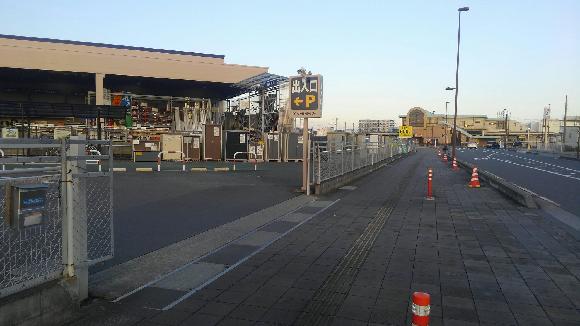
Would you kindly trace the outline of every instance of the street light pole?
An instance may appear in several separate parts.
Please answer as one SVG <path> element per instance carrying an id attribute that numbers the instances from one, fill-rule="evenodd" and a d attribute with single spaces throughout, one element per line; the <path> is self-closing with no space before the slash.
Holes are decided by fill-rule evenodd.
<path id="1" fill-rule="evenodd" d="M 455 90 L 455 103 L 454 118 L 452 136 L 452 158 L 455 158 L 456 154 L 456 126 L 457 122 L 458 100 L 458 78 L 459 60 L 460 40 L 461 18 L 461 12 L 467 12 L 469 9 L 469 7 L 463 7 L 458 9 L 458 22 L 457 45 L 456 67 Z"/>
<path id="2" fill-rule="evenodd" d="M 505 119 L 505 123 L 504 127 L 505 131 L 504 142 L 504 149 L 507 149 L 508 138 L 509 134 L 509 124 L 508 126 L 509 120 L 508 122 L 509 115 L 509 111 L 506 109 L 504 109 L 503 112 Z"/>
<path id="3" fill-rule="evenodd" d="M 451 102 L 447 101 L 445 103 L 446 112 L 445 110 L 445 145 L 448 145 L 447 133 L 448 127 L 448 104 Z M 449 89 L 449 87 L 446 88 Z"/>

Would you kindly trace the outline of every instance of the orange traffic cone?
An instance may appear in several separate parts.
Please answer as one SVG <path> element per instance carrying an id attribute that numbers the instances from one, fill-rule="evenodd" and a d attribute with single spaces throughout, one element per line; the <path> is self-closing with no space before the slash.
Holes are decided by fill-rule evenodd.
<path id="1" fill-rule="evenodd" d="M 447 154 L 444 154 L 443 159 L 444 162 L 447 162 L 448 161 Z"/>
<path id="2" fill-rule="evenodd" d="M 480 184 L 476 167 L 474 167 L 472 173 L 471 179 L 469 184 L 468 185 L 469 187 L 474 188 L 479 188 L 480 186 Z"/>
<path id="3" fill-rule="evenodd" d="M 457 171 L 458 169 L 458 167 L 457 162 L 455 157 L 454 156 L 452 163 L 452 170 Z"/>
<path id="4" fill-rule="evenodd" d="M 437 155 L 440 156 L 441 156 L 441 152 L 442 151 L 438 150 Z"/>

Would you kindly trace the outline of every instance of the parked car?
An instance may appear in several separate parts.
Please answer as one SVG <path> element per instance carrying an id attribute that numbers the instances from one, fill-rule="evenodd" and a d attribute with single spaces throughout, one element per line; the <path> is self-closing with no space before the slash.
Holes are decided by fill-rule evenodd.
<path id="1" fill-rule="evenodd" d="M 500 145 L 496 142 L 489 142 L 486 144 L 486 148 L 495 149 L 499 149 L 500 147 Z"/>
<path id="2" fill-rule="evenodd" d="M 477 143 L 473 142 L 469 142 L 468 144 L 467 142 L 467 149 L 477 149 L 478 147 Z"/>

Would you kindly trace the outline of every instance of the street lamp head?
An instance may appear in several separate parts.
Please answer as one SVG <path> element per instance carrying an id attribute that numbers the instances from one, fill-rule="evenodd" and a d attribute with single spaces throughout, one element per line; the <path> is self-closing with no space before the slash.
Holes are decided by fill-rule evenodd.
<path id="1" fill-rule="evenodd" d="M 447 101 L 446 100 L 446 104 L 449 104 L 451 102 Z"/>
<path id="2" fill-rule="evenodd" d="M 445 91 L 446 90 L 448 91 L 455 90 L 455 88 L 450 87 L 446 87 Z"/>
<path id="3" fill-rule="evenodd" d="M 458 8 L 458 11 L 461 12 L 465 11 L 469 11 L 469 7 L 461 7 L 463 8 Z"/>

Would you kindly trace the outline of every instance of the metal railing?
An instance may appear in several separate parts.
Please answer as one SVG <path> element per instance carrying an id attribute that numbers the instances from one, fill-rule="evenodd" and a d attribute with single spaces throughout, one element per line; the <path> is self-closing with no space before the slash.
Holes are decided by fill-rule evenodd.
<path id="1" fill-rule="evenodd" d="M 160 172 L 161 170 L 161 161 L 163 154 L 175 154 L 179 153 L 180 155 L 181 160 L 180 160 L 182 163 L 182 170 L 184 173 L 186 169 L 185 158 L 184 153 L 181 151 L 161 151 L 158 153 L 157 162 L 157 172 Z"/>
<path id="2" fill-rule="evenodd" d="M 239 154 L 247 154 L 248 156 L 248 162 L 250 159 L 250 154 L 254 155 L 254 171 L 258 170 L 257 169 L 257 154 L 253 152 L 235 152 L 233 156 L 233 171 L 236 171 L 236 156 Z"/>
<path id="3" fill-rule="evenodd" d="M 314 183 L 319 184 L 324 181 L 354 171 L 363 167 L 378 164 L 401 153 L 406 153 L 412 150 L 413 148 L 411 143 L 396 141 L 392 140 L 384 143 L 375 143 L 351 144 L 332 142 L 314 142 L 311 150 L 312 164 L 312 179 Z"/>

